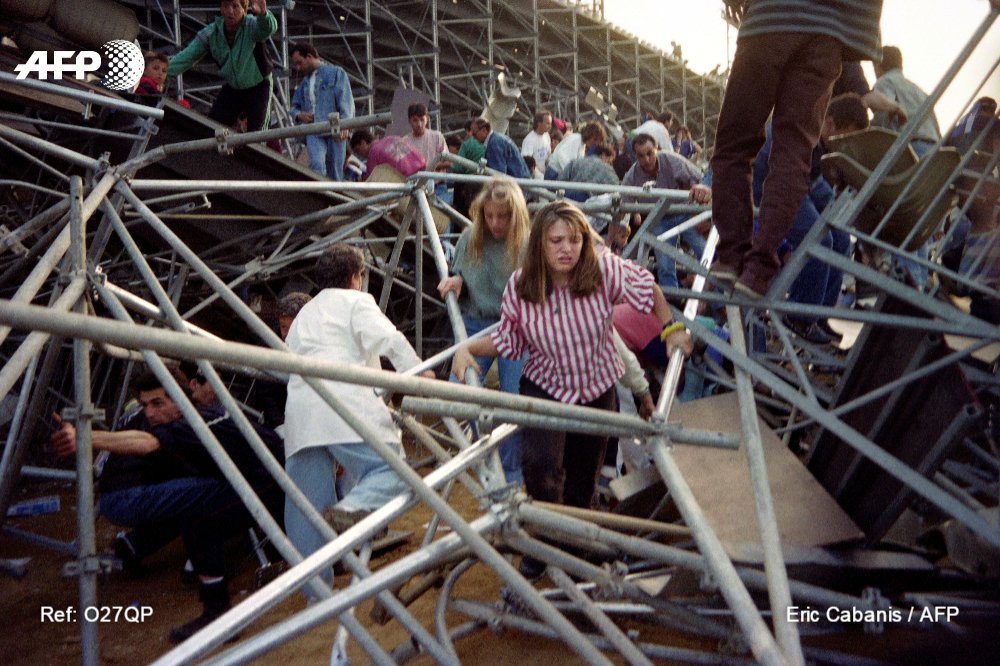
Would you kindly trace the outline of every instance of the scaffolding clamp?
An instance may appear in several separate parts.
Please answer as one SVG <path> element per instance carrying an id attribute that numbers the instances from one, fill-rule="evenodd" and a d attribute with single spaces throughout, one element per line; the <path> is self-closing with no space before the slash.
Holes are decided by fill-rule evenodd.
<path id="1" fill-rule="evenodd" d="M 327 119 L 330 129 L 331 136 L 336 140 L 340 140 L 340 115 L 336 112 L 330 113 Z"/>
<path id="2" fill-rule="evenodd" d="M 224 155 L 233 155 L 233 147 L 229 144 L 228 139 L 230 135 L 230 130 L 227 128 L 221 128 L 216 130 L 215 134 L 216 146 L 218 153 Z"/>
<path id="3" fill-rule="evenodd" d="M 77 560 L 65 563 L 63 567 L 63 577 L 72 577 L 93 574 L 110 574 L 115 568 L 115 561 L 110 557 L 106 555 L 101 555 L 93 554 L 81 557 Z"/>
<path id="4" fill-rule="evenodd" d="M 60 412 L 60 417 L 63 421 L 77 423 L 83 416 L 93 420 L 105 420 L 105 410 L 100 408 L 94 408 L 93 402 L 83 407 L 64 407 Z"/>

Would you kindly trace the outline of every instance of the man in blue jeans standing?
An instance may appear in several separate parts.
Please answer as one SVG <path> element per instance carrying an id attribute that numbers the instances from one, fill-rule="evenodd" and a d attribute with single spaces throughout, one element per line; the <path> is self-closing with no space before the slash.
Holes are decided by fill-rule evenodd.
<path id="1" fill-rule="evenodd" d="M 254 524 L 253 518 L 183 416 L 154 373 L 145 372 L 134 382 L 144 417 L 134 430 L 94 431 L 91 438 L 94 450 L 111 452 L 100 478 L 100 514 L 115 524 L 136 528 L 151 538 L 160 533 L 167 542 L 180 533 L 199 580 L 199 594 L 204 608 L 201 616 L 170 631 L 170 642 L 181 643 L 230 608 L 224 565 L 224 541 Z M 284 495 L 224 410 L 198 407 L 209 428 L 273 515 L 279 516 Z M 56 418 L 59 428 L 50 437 L 49 446 L 57 455 L 66 456 L 76 453 L 76 428 Z M 283 462 L 281 439 L 272 431 L 260 425 L 254 428 L 279 462 Z M 181 372 L 174 373 L 183 390 L 188 384 Z"/>
<path id="2" fill-rule="evenodd" d="M 331 113 L 338 113 L 341 120 L 353 118 L 355 110 L 354 100 L 348 76 L 342 68 L 322 61 L 314 47 L 307 44 L 295 44 L 290 51 L 290 58 L 294 68 L 305 77 L 293 94 L 290 114 L 298 123 L 325 122 Z M 306 136 L 306 143 L 310 169 L 337 181 L 344 181 L 344 167 L 349 130 L 343 128 L 336 136 L 328 133 Z"/>

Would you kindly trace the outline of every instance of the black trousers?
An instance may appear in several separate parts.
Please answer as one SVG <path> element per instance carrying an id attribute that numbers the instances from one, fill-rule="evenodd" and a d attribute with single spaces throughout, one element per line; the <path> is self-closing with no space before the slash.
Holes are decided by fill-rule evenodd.
<path id="1" fill-rule="evenodd" d="M 266 78 L 258 84 L 248 89 L 239 89 L 233 88 L 227 84 L 223 85 L 208 114 L 210 118 L 230 127 L 235 126 L 241 114 L 245 115 L 247 123 L 247 131 L 257 131 L 267 129 L 270 107 L 272 88 L 272 78 Z"/>
<path id="2" fill-rule="evenodd" d="M 592 509 L 598 477 L 608 442 L 608 437 L 539 429 L 525 428 L 522 435 L 522 471 L 528 495 L 537 500 Z M 583 405 L 609 411 L 617 411 L 615 390 L 613 385 L 594 400 Z M 555 400 L 552 396 L 527 378 L 522 377 L 520 385 L 521 395 Z"/>

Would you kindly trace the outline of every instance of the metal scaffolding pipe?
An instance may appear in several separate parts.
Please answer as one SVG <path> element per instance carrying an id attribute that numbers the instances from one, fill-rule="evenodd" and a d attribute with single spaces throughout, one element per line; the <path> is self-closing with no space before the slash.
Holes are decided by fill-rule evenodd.
<path id="1" fill-rule="evenodd" d="M 6 83 L 19 87 L 51 94 L 72 99 L 86 103 L 111 108 L 145 118 L 162 119 L 164 115 L 163 109 L 126 101 L 116 96 L 106 95 L 28 78 L 20 79 L 12 73 L 0 72 L 0 83 Z"/>
<path id="2" fill-rule="evenodd" d="M 403 399 L 401 407 L 402 411 L 418 414 L 430 414 L 463 420 L 489 424 L 496 422 L 514 424 L 545 429 L 561 430 L 614 437 L 641 437 L 657 434 L 666 434 L 679 443 L 735 449 L 739 446 L 738 436 L 724 433 L 686 429 L 675 424 L 657 424 L 634 417 L 629 417 L 629 427 L 611 423 L 594 415 L 588 419 L 561 417 L 552 415 L 532 414 L 516 410 L 496 409 L 484 409 L 474 404 L 453 402 L 443 403 L 439 400 L 408 396 Z"/>
<path id="3" fill-rule="evenodd" d="M 565 572 L 558 568 L 550 567 L 546 570 L 548 575 L 567 596 L 583 613 L 586 618 L 600 631 L 625 659 L 627 663 L 635 665 L 652 666 L 652 663 L 625 634 L 588 596 L 581 591 Z"/>
<path id="4" fill-rule="evenodd" d="M 7 395 L 50 337 L 46 332 L 33 330 L 25 339 L 0 370 L 0 395 Z M 86 280 L 85 276 L 76 275 L 58 299 L 47 308 L 57 315 L 70 311 L 82 295 L 86 287 Z"/>
<path id="5" fill-rule="evenodd" d="M 201 359 L 266 370 L 384 388 L 392 392 L 466 402 L 474 400 L 481 405 L 584 420 L 595 420 L 599 414 L 606 422 L 649 429 L 649 424 L 636 416 L 612 413 L 576 405 L 570 405 L 424 378 L 402 376 L 397 373 L 345 365 L 243 343 L 217 341 L 161 329 L 142 327 L 70 313 L 54 313 L 43 307 L 0 300 L 0 324 L 10 325 L 15 328 L 42 331 L 69 337 L 79 337 L 115 344 L 124 348 L 151 350 L 176 358 Z"/>
<path id="6" fill-rule="evenodd" d="M 91 394 L 90 342 L 83 339 L 73 339 L 73 372 L 76 403 L 73 415 L 76 428 L 76 470 L 77 526 L 79 607 L 81 647 L 81 662 L 86 666 L 97 666 L 100 662 L 98 635 L 98 619 L 85 612 L 97 604 L 97 573 L 101 570 L 96 553 L 96 538 L 94 509 L 95 503 L 91 438 L 92 426 L 96 413 Z M 82 213 L 82 199 L 83 185 L 80 176 L 72 176 L 70 180 L 70 233 L 72 240 L 72 262 L 75 283 L 85 284 L 87 272 L 86 241 L 86 225 Z M 75 312 L 83 314 L 87 311 L 87 304 L 79 298 L 83 291 L 79 288 L 71 304 Z"/>
<path id="7" fill-rule="evenodd" d="M 804 663 L 797 627 L 788 620 L 788 607 L 792 604 L 773 502 L 764 455 L 763 444 L 754 398 L 754 391 L 749 373 L 737 367 L 735 374 L 741 424 L 759 531 L 763 548 L 765 571 L 768 581 L 768 590 L 772 613 L 772 622 L 777 640 L 789 664 L 795 665 Z M 726 307 L 733 347 L 746 353 L 743 323 L 739 308 L 735 306 Z"/>

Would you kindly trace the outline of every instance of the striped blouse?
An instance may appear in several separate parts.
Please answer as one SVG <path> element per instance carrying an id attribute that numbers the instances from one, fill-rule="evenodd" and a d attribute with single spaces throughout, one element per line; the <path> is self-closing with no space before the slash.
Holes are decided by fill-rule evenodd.
<path id="1" fill-rule="evenodd" d="M 590 402 L 607 390 L 624 373 L 624 367 L 611 339 L 613 306 L 626 301 L 642 312 L 649 312 L 653 306 L 654 279 L 649 271 L 610 253 L 604 253 L 598 260 L 602 276 L 602 285 L 589 296 L 575 298 L 567 288 L 556 288 L 542 304 L 527 303 L 517 295 L 515 285 L 521 273 L 520 269 L 513 274 L 507 284 L 502 298 L 500 327 L 493 334 L 492 339 L 499 353 L 506 358 L 517 359 L 527 350 L 528 356 L 523 372 L 525 376 L 559 401 L 572 404 Z"/>
<path id="2" fill-rule="evenodd" d="M 881 60 L 880 18 L 882 11 L 882 0 L 751 0 L 739 30 L 739 38 L 782 32 L 822 34 L 836 38 L 845 46 L 843 60 Z"/>

